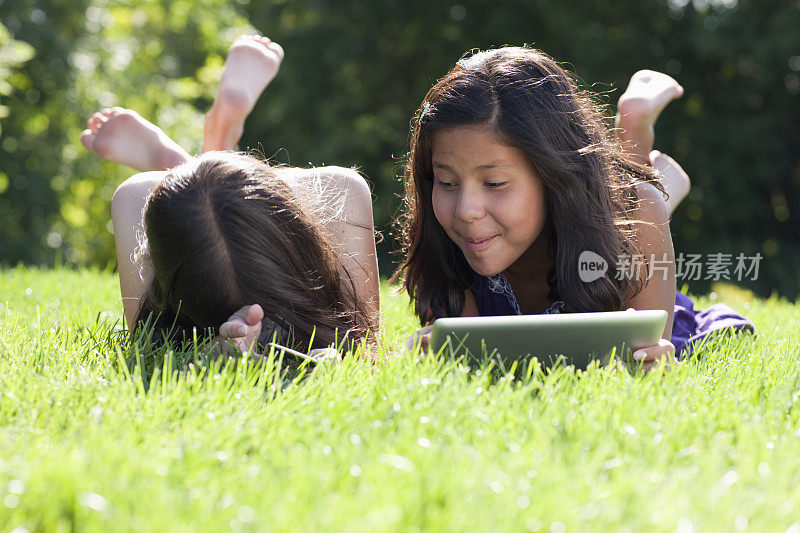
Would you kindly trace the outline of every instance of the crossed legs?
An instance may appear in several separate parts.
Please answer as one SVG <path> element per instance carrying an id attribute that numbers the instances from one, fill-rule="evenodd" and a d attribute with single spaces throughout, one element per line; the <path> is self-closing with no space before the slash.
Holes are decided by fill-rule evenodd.
<path id="1" fill-rule="evenodd" d="M 625 150 L 638 162 L 652 165 L 659 174 L 660 180 L 669 197 L 666 203 L 671 214 L 677 206 L 687 195 L 691 187 L 690 179 L 680 166 L 669 156 L 653 150 L 654 140 L 654 126 L 660 114 L 669 102 L 682 96 L 684 92 L 683 88 L 671 77 L 665 74 L 648 70 L 641 70 L 633 75 L 626 90 L 620 98 L 618 104 L 618 113 L 615 120 L 618 136 Z"/>
<path id="2" fill-rule="evenodd" d="M 265 37 L 253 36 L 243 36 L 236 40 L 231 47 L 227 56 L 216 98 L 205 118 L 203 152 L 215 150 L 234 150 L 243 132 L 244 122 L 263 91 L 277 73 L 284 54 L 281 46 Z M 81 141 L 87 149 L 96 153 L 104 159 L 129 166 L 141 171 L 167 170 L 192 158 L 159 128 L 142 117 L 135 111 L 118 107 L 104 109 L 91 117 L 81 135 Z"/>
<path id="3" fill-rule="evenodd" d="M 150 192 L 163 180 L 167 170 L 194 159 L 164 132 L 132 110 L 116 107 L 105 109 L 93 115 L 81 135 L 81 140 L 85 147 L 107 160 L 130 166 L 142 172 L 128 179 L 118 187 L 112 200 L 112 212 L 123 303 L 127 324 L 132 325 L 141 299 L 150 282 L 150 273 L 140 272 L 138 264 L 132 258 L 139 244 L 139 235 L 143 234 L 142 213 Z M 320 214 L 321 229 L 327 234 L 336 250 L 345 273 L 352 281 L 357 296 L 371 317 L 373 333 L 378 334 L 379 283 L 372 214 L 372 197 L 366 180 L 354 170 L 337 167 L 325 167 L 314 169 L 280 169 L 281 174 L 301 198 L 310 190 L 333 196 L 339 202 L 317 197 L 309 200 L 323 205 L 336 204 L 341 208 Z M 231 46 L 225 64 L 217 96 L 205 118 L 203 152 L 235 149 L 243 131 L 244 122 L 263 91 L 278 72 L 284 54 L 281 47 L 267 38 L 254 36 L 242 36 Z"/>

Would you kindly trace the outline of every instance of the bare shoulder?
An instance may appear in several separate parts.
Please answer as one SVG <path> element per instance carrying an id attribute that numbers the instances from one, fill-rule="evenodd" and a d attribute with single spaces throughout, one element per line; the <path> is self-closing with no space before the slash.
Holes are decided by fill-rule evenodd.
<path id="1" fill-rule="evenodd" d="M 167 171 L 151 171 L 136 174 L 127 179 L 117 187 L 112 198 L 112 212 L 116 213 L 122 209 L 133 207 L 134 209 L 144 205 L 144 201 L 152 190 L 163 181 L 168 173 Z M 133 203 L 137 204 L 132 206 Z"/>
<path id="2" fill-rule="evenodd" d="M 328 166 L 307 169 L 287 168 L 281 170 L 281 175 L 303 202 L 323 220 L 334 220 L 371 229 L 373 224 L 372 209 L 372 194 L 369 184 L 364 176 L 355 169 L 335 166 Z"/>

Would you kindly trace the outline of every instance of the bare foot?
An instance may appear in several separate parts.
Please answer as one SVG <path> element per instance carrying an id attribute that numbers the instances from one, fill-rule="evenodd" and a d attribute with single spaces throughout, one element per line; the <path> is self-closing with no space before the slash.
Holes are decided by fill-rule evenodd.
<path id="1" fill-rule="evenodd" d="M 281 46 L 265 37 L 245 35 L 237 39 L 230 48 L 226 60 L 217 96 L 205 119 L 203 152 L 214 150 L 234 150 L 242 134 L 245 120 L 255 105 L 261 93 L 277 73 L 284 56 L 284 52 Z"/>
<path id="2" fill-rule="evenodd" d="M 146 120 L 134 111 L 118 107 L 104 109 L 93 115 L 87 122 L 87 128 L 81 134 L 81 141 L 86 148 L 106 160 L 126 165 L 142 171 L 166 170 L 189 160 L 191 157 L 159 128 Z"/>
<path id="3" fill-rule="evenodd" d="M 649 70 L 640 70 L 633 75 L 625 92 L 620 98 L 617 106 L 618 112 L 615 121 L 618 128 L 618 135 L 623 144 L 624 149 L 628 152 L 638 161 L 644 164 L 649 163 L 649 154 L 653 147 L 654 137 L 654 125 L 658 117 L 669 102 L 682 96 L 684 91 L 677 81 L 665 74 Z"/>
<path id="4" fill-rule="evenodd" d="M 649 155 L 649 159 L 652 165 L 657 172 L 660 180 L 669 197 L 666 202 L 670 215 L 690 191 L 691 185 L 690 179 L 680 165 L 669 156 L 658 151 L 654 150 Z"/>

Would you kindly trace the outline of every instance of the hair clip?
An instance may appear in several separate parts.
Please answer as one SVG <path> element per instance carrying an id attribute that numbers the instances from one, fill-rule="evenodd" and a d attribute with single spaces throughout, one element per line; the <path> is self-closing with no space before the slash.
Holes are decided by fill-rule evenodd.
<path id="1" fill-rule="evenodd" d="M 418 123 L 422 121 L 426 115 L 430 110 L 431 106 L 429 102 L 426 102 L 421 113 L 420 114 L 418 121 Z"/>

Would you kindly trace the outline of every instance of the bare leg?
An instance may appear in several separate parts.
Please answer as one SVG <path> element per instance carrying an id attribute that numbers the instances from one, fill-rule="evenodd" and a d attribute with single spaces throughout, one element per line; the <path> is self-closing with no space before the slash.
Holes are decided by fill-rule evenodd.
<path id="1" fill-rule="evenodd" d="M 81 134 L 81 141 L 86 148 L 106 160 L 127 165 L 141 171 L 165 170 L 189 160 L 190 156 L 158 127 L 144 119 L 137 112 L 130 110 L 116 107 L 105 109 L 93 115 L 87 122 L 87 128 Z"/>
<path id="2" fill-rule="evenodd" d="M 665 74 L 648 70 L 642 70 L 634 74 L 625 92 L 618 101 L 618 113 L 615 120 L 618 129 L 617 133 L 625 151 L 640 163 L 653 165 L 659 172 L 661 182 L 670 197 L 667 203 L 671 213 L 689 192 L 692 184 L 685 172 L 672 158 L 653 150 L 654 140 L 654 126 L 660 114 L 669 102 L 682 96 L 684 91 L 677 81 Z"/>
<path id="3" fill-rule="evenodd" d="M 682 96 L 684 91 L 677 81 L 665 74 L 648 70 L 643 70 L 637 72 L 633 75 L 625 92 L 620 98 L 618 104 L 618 114 L 615 120 L 618 129 L 618 135 L 625 149 L 643 164 L 649 164 L 649 153 L 653 149 L 654 135 L 654 125 L 660 114 L 669 102 Z"/>
<path id="4" fill-rule="evenodd" d="M 283 47 L 265 37 L 253 36 L 242 36 L 234 42 L 229 51 L 225 64 L 217 96 L 205 119 L 203 152 L 215 150 L 234 150 L 243 132 L 245 119 L 252 110 L 261 93 L 277 73 L 284 55 Z"/>
<path id="5" fill-rule="evenodd" d="M 669 156 L 654 149 L 650 154 L 650 161 L 655 170 L 657 171 L 662 184 L 669 197 L 666 202 L 670 214 L 672 214 L 676 208 L 687 195 L 691 187 L 691 183 L 689 177 L 679 164 Z"/>

